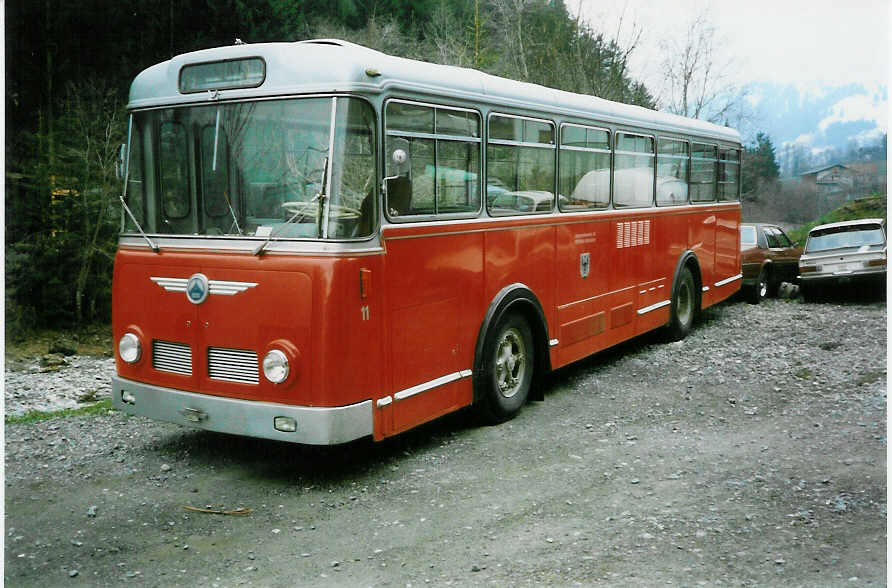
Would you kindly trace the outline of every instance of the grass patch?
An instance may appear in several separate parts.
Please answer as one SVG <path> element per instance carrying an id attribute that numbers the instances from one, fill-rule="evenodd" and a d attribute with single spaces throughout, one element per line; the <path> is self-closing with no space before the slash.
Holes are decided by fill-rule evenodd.
<path id="1" fill-rule="evenodd" d="M 862 375 L 857 379 L 856 384 L 859 386 L 867 384 L 871 384 L 885 377 L 885 373 L 881 371 L 868 371 L 867 373 Z"/>
<path id="2" fill-rule="evenodd" d="M 846 203 L 816 220 L 801 227 L 787 232 L 789 238 L 800 245 L 804 245 L 808 232 L 816 226 L 829 223 L 866 218 L 885 218 L 887 213 L 886 195 L 873 195 L 854 200 Z"/>
<path id="3" fill-rule="evenodd" d="M 110 399 L 106 399 L 91 405 L 78 408 L 46 412 L 40 411 L 30 411 L 22 415 L 5 416 L 5 425 L 29 424 L 55 418 L 64 418 L 78 416 L 92 416 L 104 414 L 113 407 Z"/>
<path id="4" fill-rule="evenodd" d="M 806 380 L 812 378 L 814 374 L 811 369 L 805 367 L 798 370 L 794 374 L 797 378 Z"/>

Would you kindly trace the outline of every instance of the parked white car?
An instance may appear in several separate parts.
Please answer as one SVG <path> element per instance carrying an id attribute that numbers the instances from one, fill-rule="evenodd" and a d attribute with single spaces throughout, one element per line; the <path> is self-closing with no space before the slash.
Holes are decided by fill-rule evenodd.
<path id="1" fill-rule="evenodd" d="M 819 225 L 810 230 L 803 253 L 799 261 L 799 279 L 803 297 L 807 299 L 814 298 L 824 287 L 851 284 L 870 288 L 885 287 L 887 258 L 885 219 L 872 218 Z"/>

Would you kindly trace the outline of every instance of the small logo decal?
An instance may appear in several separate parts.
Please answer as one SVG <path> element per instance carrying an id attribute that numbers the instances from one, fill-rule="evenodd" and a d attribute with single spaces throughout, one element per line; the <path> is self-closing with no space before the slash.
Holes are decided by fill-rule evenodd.
<path id="1" fill-rule="evenodd" d="M 189 278 L 186 285 L 186 296 L 189 301 L 196 305 L 201 304 L 206 300 L 210 292 L 210 288 L 208 279 L 203 273 L 196 273 Z"/>
<path id="2" fill-rule="evenodd" d="M 580 263 L 579 267 L 580 271 L 580 275 L 583 279 L 588 277 L 590 270 L 590 252 L 580 253 Z"/>

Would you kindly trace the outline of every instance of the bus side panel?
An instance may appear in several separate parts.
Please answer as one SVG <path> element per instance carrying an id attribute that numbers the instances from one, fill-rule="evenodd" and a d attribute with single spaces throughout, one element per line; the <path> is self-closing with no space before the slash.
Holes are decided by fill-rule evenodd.
<path id="1" fill-rule="evenodd" d="M 715 234 L 717 217 L 714 210 L 705 209 L 687 217 L 691 220 L 688 225 L 688 248 L 695 252 L 699 263 L 703 287 L 709 287 L 708 291 L 701 291 L 701 305 L 711 300 L 713 283 L 715 282 Z"/>
<path id="2" fill-rule="evenodd" d="M 608 345 L 607 314 L 608 297 L 607 293 L 611 247 L 611 223 L 602 220 L 585 223 L 559 226 L 556 230 L 556 322 L 559 347 L 553 352 L 552 365 L 556 368 L 597 351 Z"/>
<path id="3" fill-rule="evenodd" d="M 549 338 L 556 337 L 554 312 L 555 296 L 555 228 L 548 226 L 524 228 L 502 231 L 492 231 L 485 233 L 485 285 L 483 298 L 487 305 L 492 301 L 501 289 L 513 283 L 521 283 L 528 287 L 537 297 L 548 322 Z M 486 310 L 485 306 L 478 317 L 478 328 Z"/>
<path id="4" fill-rule="evenodd" d="M 322 266 L 316 279 L 320 302 L 318 317 L 319 342 L 326 365 L 318 371 L 319 377 L 318 386 L 322 398 L 335 405 L 344 405 L 371 398 L 375 401 L 384 394 L 384 354 L 381 343 L 381 326 L 384 316 L 382 304 L 383 278 L 383 256 L 369 256 L 336 260 L 332 266 Z"/>
<path id="5" fill-rule="evenodd" d="M 608 289 L 611 294 L 606 309 L 607 313 L 608 345 L 613 345 L 636 335 L 637 285 L 644 270 L 641 266 L 646 258 L 644 252 L 645 246 L 643 242 L 639 243 L 638 238 L 640 225 L 639 221 L 620 217 L 611 223 L 610 241 L 606 245 L 609 261 Z"/>
<path id="6" fill-rule="evenodd" d="M 435 390 L 419 394 L 397 401 L 393 405 L 393 422 L 391 434 L 396 434 L 454 411 L 463 406 L 470 404 L 473 395 L 471 378 L 462 378 L 439 387 Z"/>
<path id="7" fill-rule="evenodd" d="M 739 237 L 740 209 L 736 207 L 727 207 L 722 209 L 717 213 L 716 234 L 716 281 L 721 281 L 735 276 L 741 273 L 741 267 Z M 709 300 L 709 304 L 713 304 L 725 299 L 738 291 L 741 285 L 741 279 L 736 279 L 722 286 L 710 288 L 713 295 Z M 708 306 L 704 298 L 704 307 Z"/>
<path id="8" fill-rule="evenodd" d="M 390 390 L 393 395 L 393 433 L 399 432 L 470 403 L 472 399 L 470 378 L 459 375 L 472 369 L 476 333 L 479 327 L 478 314 L 482 268 L 482 235 L 477 233 L 405 238 L 395 238 L 387 241 L 386 272 L 386 289 L 390 338 Z M 438 385 L 438 380 L 460 377 L 467 383 L 444 382 Z"/>

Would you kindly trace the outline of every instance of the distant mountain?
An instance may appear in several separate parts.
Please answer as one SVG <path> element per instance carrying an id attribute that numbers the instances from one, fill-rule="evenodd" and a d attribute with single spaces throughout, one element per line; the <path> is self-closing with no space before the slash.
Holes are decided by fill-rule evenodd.
<path id="1" fill-rule="evenodd" d="M 888 86 L 879 84 L 871 88 L 858 84 L 812 88 L 799 88 L 795 86 L 760 83 L 752 86 L 749 99 L 756 117 L 750 129 L 742 129 L 747 140 L 759 130 L 771 136 L 783 172 L 790 173 L 796 170 L 787 169 L 794 151 L 798 161 L 804 160 L 811 164 L 822 165 L 832 158 L 838 158 L 859 148 L 875 146 L 883 140 L 888 127 Z"/>

